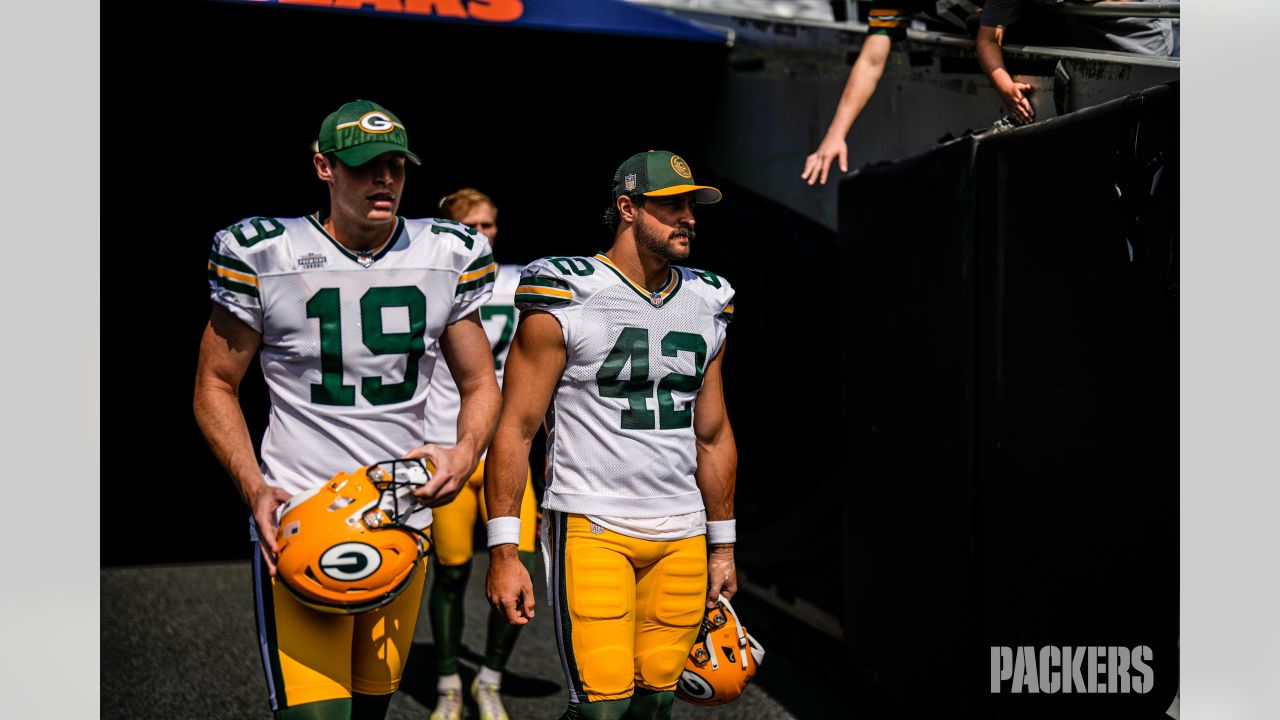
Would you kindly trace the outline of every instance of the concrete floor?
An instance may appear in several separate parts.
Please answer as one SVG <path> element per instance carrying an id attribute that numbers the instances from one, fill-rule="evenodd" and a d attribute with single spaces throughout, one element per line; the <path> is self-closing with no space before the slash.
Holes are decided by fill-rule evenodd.
<path id="1" fill-rule="evenodd" d="M 101 717 L 134 720 L 183 718 L 251 720 L 271 718 L 260 661 L 257 656 L 249 562 L 109 568 L 101 571 Z M 510 662 L 504 682 L 504 700 L 512 718 L 558 718 L 568 702 L 564 678 L 558 662 L 550 616 L 543 615 L 524 630 Z M 424 602 L 404 680 L 387 716 L 392 720 L 425 720 L 435 701 L 434 643 Z M 702 708 L 676 701 L 673 718 L 748 718 L 766 720 L 790 718 L 794 715 L 754 682 L 740 700 L 718 708 Z M 469 584 L 462 675 L 468 686 L 483 652 L 487 604 L 482 593 L 488 557 L 477 556 Z M 540 565 L 534 584 L 539 608 L 546 608 Z M 761 674 L 770 671 L 767 657 Z M 469 717 L 479 716 L 472 704 Z"/>

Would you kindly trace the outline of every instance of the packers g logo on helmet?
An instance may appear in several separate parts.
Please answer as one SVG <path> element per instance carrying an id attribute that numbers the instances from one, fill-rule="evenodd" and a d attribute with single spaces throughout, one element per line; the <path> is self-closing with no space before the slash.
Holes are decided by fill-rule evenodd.
<path id="1" fill-rule="evenodd" d="M 291 498 L 281 509 L 278 536 L 277 578 L 296 599 L 312 608 L 328 613 L 353 614 L 378 608 L 394 600 L 412 581 L 419 560 L 426 554 L 428 541 L 423 533 L 403 523 L 418 507 L 410 494 L 413 489 L 426 483 L 435 467 L 421 460 L 390 460 L 377 463 L 352 474 L 338 473 L 327 483 Z"/>
<path id="2" fill-rule="evenodd" d="M 336 545 L 328 549 L 321 555 L 319 563 L 322 572 L 332 578 L 343 581 L 351 581 L 365 578 L 377 571 L 381 565 L 381 557 L 376 548 L 364 543 L 349 542 Z"/>
<path id="3" fill-rule="evenodd" d="M 756 673 L 765 653 L 764 649 L 745 629 L 729 602 L 721 597 L 715 607 L 706 611 L 697 640 L 691 650 L 684 669 L 677 683 L 676 696 L 689 703 L 707 706 L 719 705 L 737 699 L 743 692 L 747 684 Z"/>

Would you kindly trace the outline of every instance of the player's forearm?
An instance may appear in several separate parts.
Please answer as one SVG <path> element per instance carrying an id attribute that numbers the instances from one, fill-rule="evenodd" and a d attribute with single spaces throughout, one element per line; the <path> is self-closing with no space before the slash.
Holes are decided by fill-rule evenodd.
<path id="1" fill-rule="evenodd" d="M 237 395 L 233 389 L 206 382 L 198 381 L 194 401 L 194 409 L 197 422 L 210 448 L 231 477 L 245 502 L 252 507 L 251 498 L 265 483 L 254 452 L 251 439 Z"/>
<path id="2" fill-rule="evenodd" d="M 704 441 L 700 439 L 697 443 L 697 467 L 695 476 L 703 501 L 709 521 L 728 520 L 734 518 L 734 496 L 736 480 L 737 454 L 732 432 L 726 419 L 723 429 L 714 438 Z"/>
<path id="3" fill-rule="evenodd" d="M 488 377 L 478 379 L 466 387 L 459 386 L 461 402 L 457 425 L 457 442 L 454 448 L 462 448 L 471 455 L 470 466 L 474 469 L 480 455 L 488 446 L 493 437 L 501 406 L 501 394 L 491 372 Z"/>
<path id="4" fill-rule="evenodd" d="M 490 517 L 510 516 L 519 517 L 529 468 L 529 455 L 536 426 L 528 432 L 523 424 L 504 417 L 493 440 L 486 463 L 485 497 L 487 509 Z"/>

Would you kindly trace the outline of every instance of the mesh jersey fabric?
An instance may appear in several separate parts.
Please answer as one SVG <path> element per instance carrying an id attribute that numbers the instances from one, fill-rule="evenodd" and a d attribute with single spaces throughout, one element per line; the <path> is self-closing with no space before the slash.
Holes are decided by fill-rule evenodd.
<path id="1" fill-rule="evenodd" d="M 424 442 L 424 410 L 434 363 L 431 352 L 445 326 L 480 307 L 490 296 L 496 267 L 485 236 L 449 220 L 400 218 L 387 242 L 380 250 L 360 256 L 339 245 L 324 229 L 317 215 L 299 218 L 250 218 L 216 234 L 209 263 L 209 284 L 212 299 L 263 335 L 260 358 L 271 401 L 269 422 L 261 447 L 261 467 L 267 482 L 295 495 L 329 479 L 333 474 L 399 456 Z M 431 523 L 426 509 L 411 516 L 410 524 L 420 528 Z"/>
<path id="2" fill-rule="evenodd" d="M 625 277 L 604 254 L 590 257 L 543 258 L 525 267 L 516 291 L 516 306 L 521 312 L 546 311 L 559 321 L 566 345 L 566 367 L 554 391 L 547 417 L 548 439 L 545 508 L 565 512 L 622 518 L 646 518 L 686 514 L 704 510 L 695 479 L 696 451 L 692 424 L 693 408 L 707 363 L 719 353 L 733 310 L 734 291 L 728 281 L 710 272 L 675 266 L 662 290 L 652 293 Z"/>
<path id="3" fill-rule="evenodd" d="M 501 388 L 506 360 L 519 316 L 514 304 L 515 289 L 520 276 L 520 265 L 504 264 L 498 267 L 491 297 L 480 308 L 481 321 L 492 351 L 498 383 Z M 437 345 L 432 352 L 434 367 L 426 405 L 426 442 L 452 447 L 457 441 L 457 422 L 461 401 L 457 385 Z"/>

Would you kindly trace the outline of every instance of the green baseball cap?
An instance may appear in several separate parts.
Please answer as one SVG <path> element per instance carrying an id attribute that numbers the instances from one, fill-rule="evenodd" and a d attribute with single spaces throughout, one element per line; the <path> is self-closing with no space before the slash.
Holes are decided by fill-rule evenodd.
<path id="1" fill-rule="evenodd" d="M 346 165 L 356 167 L 363 165 L 381 154 L 392 152 L 402 153 L 416 164 L 421 165 L 420 159 L 408 149 L 406 130 L 395 115 L 378 104 L 363 100 L 356 100 L 345 104 L 325 118 L 321 126 L 316 146 L 318 152 L 325 153 L 333 152 Z"/>
<path id="2" fill-rule="evenodd" d="M 650 150 L 631 156 L 618 167 L 613 179 L 613 196 L 628 195 L 638 192 L 648 197 L 673 195 L 694 192 L 695 203 L 707 204 L 719 202 L 722 198 L 722 193 L 714 187 L 697 185 L 687 163 L 679 156 L 667 151 Z"/>

